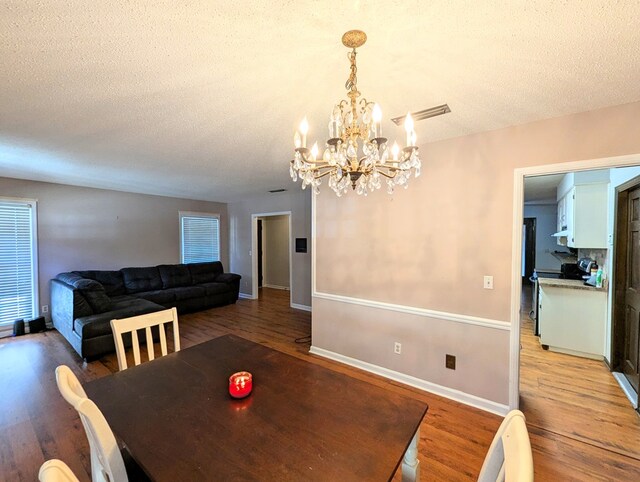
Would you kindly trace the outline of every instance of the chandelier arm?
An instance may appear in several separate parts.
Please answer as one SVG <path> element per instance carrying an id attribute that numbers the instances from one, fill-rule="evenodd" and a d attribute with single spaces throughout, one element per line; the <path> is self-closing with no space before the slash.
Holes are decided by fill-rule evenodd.
<path id="1" fill-rule="evenodd" d="M 393 174 L 388 174 L 383 171 L 379 169 L 376 171 L 381 175 L 389 179 L 393 179 L 396 177 L 397 171 L 393 171 Z"/>
<path id="2" fill-rule="evenodd" d="M 309 164 L 312 164 L 312 167 L 326 167 L 331 165 L 327 162 L 323 160 L 313 160 L 309 159 L 311 160 L 307 160 L 303 161 Z"/>
<path id="3" fill-rule="evenodd" d="M 330 174 L 331 174 L 332 170 L 328 170 L 319 175 L 314 176 L 314 179 L 320 179 Z"/>

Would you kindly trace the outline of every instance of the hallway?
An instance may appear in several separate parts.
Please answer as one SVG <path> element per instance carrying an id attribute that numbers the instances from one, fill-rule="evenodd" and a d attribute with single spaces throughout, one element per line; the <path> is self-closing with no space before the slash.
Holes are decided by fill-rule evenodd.
<path id="1" fill-rule="evenodd" d="M 533 323 L 529 316 L 531 301 L 531 288 L 526 285 L 523 289 L 521 312 L 520 402 L 520 408 L 525 413 L 530 430 L 535 428 L 556 434 L 564 438 L 580 452 L 584 458 L 583 463 L 607 464 L 609 459 L 612 480 L 618 480 L 615 469 L 621 461 L 631 462 L 627 457 L 640 461 L 640 419 L 604 362 L 542 350 L 537 337 L 533 333 Z"/>

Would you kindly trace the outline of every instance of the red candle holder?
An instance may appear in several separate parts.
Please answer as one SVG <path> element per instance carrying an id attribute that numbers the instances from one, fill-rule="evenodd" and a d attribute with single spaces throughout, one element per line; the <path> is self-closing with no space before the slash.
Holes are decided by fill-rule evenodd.
<path id="1" fill-rule="evenodd" d="M 238 372 L 230 376 L 229 381 L 229 394 L 234 398 L 239 399 L 247 397 L 251 393 L 252 389 L 252 377 L 251 373 L 244 371 Z"/>

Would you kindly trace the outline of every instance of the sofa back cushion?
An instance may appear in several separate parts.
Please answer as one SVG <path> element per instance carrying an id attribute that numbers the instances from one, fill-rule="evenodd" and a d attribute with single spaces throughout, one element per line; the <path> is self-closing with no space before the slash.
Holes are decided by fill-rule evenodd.
<path id="1" fill-rule="evenodd" d="M 191 275 L 187 266 L 183 264 L 178 264 L 174 265 L 159 265 L 158 268 L 162 281 L 163 289 L 165 289 L 177 287 L 190 286 L 192 283 Z"/>
<path id="2" fill-rule="evenodd" d="M 73 273 L 86 278 L 94 280 L 102 284 L 108 296 L 112 297 L 126 294 L 126 290 L 122 274 L 120 271 L 97 270 L 90 270 L 88 271 L 74 271 Z"/>
<path id="3" fill-rule="evenodd" d="M 74 272 L 67 272 L 63 273 L 60 273 L 54 278 L 74 288 L 78 288 L 78 283 L 83 282 L 85 278 L 82 276 Z"/>
<path id="4" fill-rule="evenodd" d="M 91 307 L 94 313 L 102 313 L 110 310 L 112 306 L 112 302 L 110 298 L 106 293 L 105 288 L 97 281 L 89 279 L 83 279 L 76 283 L 76 287 L 81 293 Z"/>
<path id="5" fill-rule="evenodd" d="M 162 280 L 159 272 L 158 267 L 145 267 L 143 268 L 131 267 L 129 268 L 124 268 L 120 270 L 123 276 L 125 287 L 128 293 L 134 293 L 146 291 L 150 291 L 162 289 Z"/>
<path id="6" fill-rule="evenodd" d="M 187 265 L 191 274 L 193 284 L 213 282 L 217 276 L 223 273 L 223 267 L 221 262 L 217 261 L 215 262 L 193 263 Z"/>

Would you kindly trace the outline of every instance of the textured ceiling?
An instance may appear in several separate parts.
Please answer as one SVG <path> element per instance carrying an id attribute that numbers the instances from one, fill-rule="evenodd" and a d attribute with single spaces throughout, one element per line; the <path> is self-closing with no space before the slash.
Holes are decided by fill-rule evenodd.
<path id="1" fill-rule="evenodd" d="M 207 200 L 233 201 L 281 187 L 299 189 L 287 177 L 294 128 L 306 113 L 311 125 L 310 137 L 324 140 L 331 105 L 342 98 L 349 65 L 340 38 L 344 31 L 357 27 L 367 32 L 369 42 L 358 51 L 359 87 L 365 96 L 383 106 L 385 135 L 402 139 L 402 130 L 387 119 L 447 102 L 453 113 L 418 123 L 416 128 L 420 143 L 640 100 L 640 3 L 636 1 L 530 1 L 526 2 L 410 1 L 271 1 L 267 0 L 118 2 L 21 0 L 0 2 L 0 175 L 5 176 Z"/>

